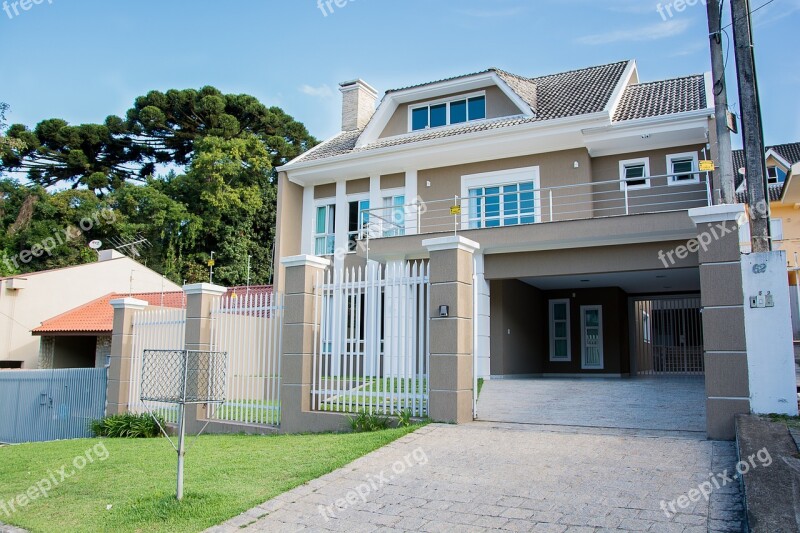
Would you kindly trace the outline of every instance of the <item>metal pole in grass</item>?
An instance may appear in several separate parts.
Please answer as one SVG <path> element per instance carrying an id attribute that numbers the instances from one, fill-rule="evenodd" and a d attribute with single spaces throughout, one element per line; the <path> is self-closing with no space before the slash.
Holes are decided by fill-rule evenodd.
<path id="1" fill-rule="evenodd" d="M 143 350 L 140 400 L 178 454 L 177 469 L 176 499 L 182 501 L 184 493 L 184 469 L 185 455 L 189 450 L 185 447 L 186 422 L 186 404 L 221 404 L 225 403 L 227 369 L 228 363 L 227 352 L 215 352 L 180 350 Z M 148 405 L 147 401 L 163 403 L 177 404 L 179 408 L 178 427 L 178 445 L 174 443 Z M 207 420 L 195 438 L 203 433 L 209 422 Z M 190 389 L 190 370 L 192 381 Z"/>

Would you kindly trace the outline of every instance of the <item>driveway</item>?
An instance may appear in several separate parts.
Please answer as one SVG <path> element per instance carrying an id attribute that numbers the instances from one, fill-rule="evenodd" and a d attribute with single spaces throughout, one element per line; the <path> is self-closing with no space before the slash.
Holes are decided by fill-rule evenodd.
<path id="1" fill-rule="evenodd" d="M 701 432 L 706 432 L 705 409 L 706 402 L 704 376 L 681 377 L 597 378 L 554 378 L 486 381 L 483 387 L 478 406 L 479 420 L 534 424 Z"/>
<path id="2" fill-rule="evenodd" d="M 708 503 L 694 489 L 709 478 L 709 472 L 721 473 L 735 464 L 734 444 L 713 442 L 684 433 L 537 426 L 478 422 L 464 425 L 430 425 L 360 459 L 343 468 L 297 488 L 210 530 L 215 532 L 324 530 L 337 531 L 515 531 L 598 532 L 607 530 L 669 532 L 741 531 L 742 506 L 737 483 L 720 484 Z M 684 495 L 691 495 L 699 500 L 680 499 Z"/>

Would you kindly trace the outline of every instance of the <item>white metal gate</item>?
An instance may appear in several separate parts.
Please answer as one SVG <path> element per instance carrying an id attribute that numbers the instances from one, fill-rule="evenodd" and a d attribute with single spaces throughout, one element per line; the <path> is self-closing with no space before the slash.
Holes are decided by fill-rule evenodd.
<path id="1" fill-rule="evenodd" d="M 243 288 L 242 294 L 233 293 L 219 299 L 212 310 L 212 350 L 228 352 L 227 389 L 227 401 L 222 405 L 209 407 L 209 419 L 255 424 L 280 425 L 280 354 L 284 303 L 282 294 L 262 290 L 250 292 Z"/>
<path id="2" fill-rule="evenodd" d="M 702 374 L 704 369 L 703 337 L 700 296 L 680 296 L 678 297 L 632 298 L 631 303 L 632 315 L 630 319 L 634 372 L 639 375 Z"/>
<path id="3" fill-rule="evenodd" d="M 324 411 L 394 414 L 405 411 L 415 416 L 427 416 L 429 391 L 429 339 L 430 289 L 427 264 L 423 262 L 400 262 L 387 266 L 372 264 L 367 266 L 320 273 L 315 286 L 315 323 L 319 325 L 315 337 L 312 371 L 312 409 Z"/>
<path id="4" fill-rule="evenodd" d="M 185 345 L 186 309 L 164 308 L 158 308 L 149 308 L 136 312 L 133 319 L 133 346 L 131 364 L 131 378 L 129 398 L 129 411 L 137 413 L 146 413 L 147 409 L 140 399 L 142 364 L 144 350 L 183 350 Z M 148 402 L 148 405 L 153 412 L 161 416 L 169 423 L 178 423 L 178 412 L 175 405 Z"/>

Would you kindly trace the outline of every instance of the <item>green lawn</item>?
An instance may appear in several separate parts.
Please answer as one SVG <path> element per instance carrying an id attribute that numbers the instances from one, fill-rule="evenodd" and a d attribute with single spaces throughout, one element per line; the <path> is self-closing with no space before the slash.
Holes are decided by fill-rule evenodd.
<path id="1" fill-rule="evenodd" d="M 84 532 L 104 531 L 137 532 L 196 532 L 224 521 L 277 495 L 334 470 L 414 430 L 414 427 L 370 433 L 275 436 L 201 436 L 186 456 L 185 500 L 179 504 L 174 498 L 176 453 L 165 439 L 137 440 L 107 439 L 90 439 L 0 447 L 0 500 L 8 502 L 65 465 L 71 469 L 74 458 L 103 443 L 108 451 L 108 458 L 101 462 L 96 460 L 54 488 L 47 498 L 36 499 L 10 516 L 6 515 L 0 505 L 0 520 L 36 532 Z"/>

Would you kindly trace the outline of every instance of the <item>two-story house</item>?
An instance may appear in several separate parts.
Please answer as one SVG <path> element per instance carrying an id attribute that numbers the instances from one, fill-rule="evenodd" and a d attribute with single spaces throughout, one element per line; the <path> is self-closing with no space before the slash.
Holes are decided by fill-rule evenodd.
<path id="1" fill-rule="evenodd" d="M 531 78 L 493 69 L 388 91 L 377 106 L 378 92 L 361 79 L 343 83 L 342 131 L 279 169 L 277 257 L 316 256 L 330 259 L 334 268 L 429 260 L 438 243 L 457 236 L 474 252 L 474 307 L 468 318 L 470 335 L 474 335 L 475 377 L 587 375 L 607 376 L 701 374 L 706 370 L 703 355 L 703 328 L 724 328 L 722 322 L 701 319 L 701 272 L 697 246 L 686 245 L 699 234 L 688 210 L 711 205 L 718 196 L 709 173 L 699 171 L 699 161 L 713 159 L 714 138 L 709 74 L 642 83 L 635 60 L 621 62 Z M 730 421 L 733 408 L 722 400 L 708 407 Z M 434 301 L 434 318 L 447 316 L 448 309 Z M 284 266 L 276 274 L 277 290 L 284 290 Z M 729 372 L 715 364 L 713 372 Z"/>

